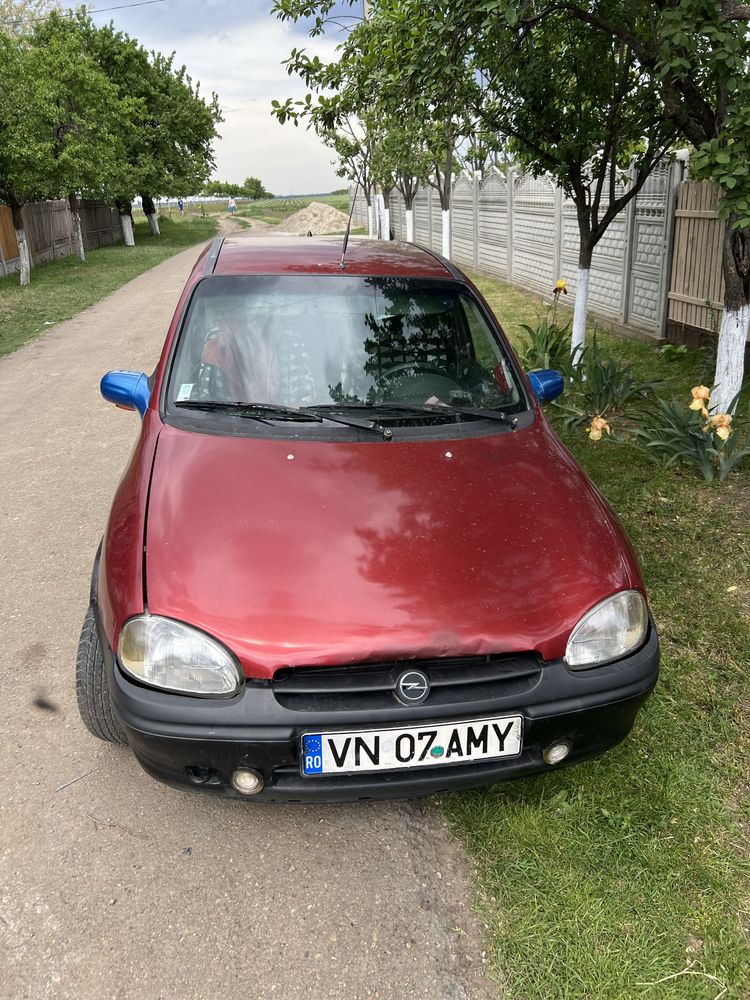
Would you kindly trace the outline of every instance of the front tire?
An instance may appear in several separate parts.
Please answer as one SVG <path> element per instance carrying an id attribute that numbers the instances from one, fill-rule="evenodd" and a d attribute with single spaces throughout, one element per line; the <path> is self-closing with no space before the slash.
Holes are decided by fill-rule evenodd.
<path id="1" fill-rule="evenodd" d="M 76 690 L 79 713 L 87 729 L 97 738 L 115 744 L 127 744 L 126 735 L 112 709 L 109 689 L 105 673 L 105 666 L 93 609 L 89 607 L 84 620 L 79 642 L 76 666 Z"/>

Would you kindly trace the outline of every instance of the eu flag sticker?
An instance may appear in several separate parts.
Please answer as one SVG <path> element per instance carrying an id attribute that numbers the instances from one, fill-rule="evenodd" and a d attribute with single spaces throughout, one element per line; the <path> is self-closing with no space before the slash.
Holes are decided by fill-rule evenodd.
<path id="1" fill-rule="evenodd" d="M 302 768 L 303 774 L 319 774 L 323 772 L 322 750 L 322 737 L 318 734 L 307 734 L 303 736 L 303 755 Z"/>

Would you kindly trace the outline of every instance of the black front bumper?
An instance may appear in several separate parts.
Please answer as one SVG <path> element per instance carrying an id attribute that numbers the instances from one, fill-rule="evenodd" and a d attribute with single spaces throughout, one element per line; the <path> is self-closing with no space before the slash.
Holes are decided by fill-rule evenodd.
<path id="1" fill-rule="evenodd" d="M 541 755 L 552 742 L 565 739 L 572 745 L 566 765 L 599 755 L 621 741 L 629 734 L 639 709 L 657 682 L 660 646 L 652 625 L 645 645 L 634 654 L 616 663 L 583 671 L 570 671 L 562 661 L 545 664 L 533 689 L 470 704 L 430 706 L 429 700 L 416 708 L 406 708 L 394 701 L 392 709 L 377 713 L 335 710 L 308 712 L 291 710 L 280 705 L 270 685 L 247 684 L 234 699 L 208 700 L 165 693 L 133 683 L 122 673 L 100 628 L 100 636 L 115 711 L 126 730 L 132 751 L 147 772 L 167 784 L 245 799 L 230 783 L 231 774 L 237 767 L 249 767 L 263 776 L 264 789 L 253 797 L 261 801 L 324 802 L 413 797 L 483 785 L 549 770 Z M 487 762 L 433 765 L 412 770 L 311 777 L 300 774 L 299 745 L 302 733 L 384 728 L 449 721 L 467 721 L 514 714 L 523 715 L 523 742 L 521 755 Z"/>

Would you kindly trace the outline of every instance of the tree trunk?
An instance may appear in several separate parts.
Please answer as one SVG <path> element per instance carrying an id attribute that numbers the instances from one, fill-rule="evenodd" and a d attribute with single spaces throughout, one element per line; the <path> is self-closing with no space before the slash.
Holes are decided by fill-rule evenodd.
<path id="1" fill-rule="evenodd" d="M 372 239 L 375 235 L 375 210 L 374 206 L 370 203 L 368 203 L 368 237 Z"/>
<path id="2" fill-rule="evenodd" d="M 126 200 L 117 200 L 116 203 L 118 209 L 123 236 L 124 246 L 135 246 L 133 231 L 131 203 Z"/>
<path id="3" fill-rule="evenodd" d="M 26 286 L 30 284 L 30 273 L 32 264 L 30 252 L 26 236 L 24 223 L 22 215 L 22 208 L 19 204 L 11 206 L 13 224 L 19 253 L 19 264 L 20 286 Z"/>
<path id="4" fill-rule="evenodd" d="M 579 360 L 585 344 L 585 337 L 588 308 L 590 268 L 593 252 L 593 246 L 590 238 L 581 237 L 579 253 L 579 267 L 577 275 L 573 323 L 571 341 L 571 352 L 575 365 Z"/>
<path id="5" fill-rule="evenodd" d="M 85 262 L 85 250 L 83 240 L 80 213 L 80 204 L 76 194 L 72 192 L 69 196 L 69 201 L 72 223 L 72 234 L 73 250 L 75 255 L 79 261 Z"/>
<path id="6" fill-rule="evenodd" d="M 384 232 L 384 219 L 385 203 L 382 193 L 377 193 L 375 197 L 376 215 L 376 234 L 378 239 L 381 240 L 385 239 Z"/>
<path id="7" fill-rule="evenodd" d="M 729 412 L 742 386 L 743 379 L 745 350 L 750 322 L 750 227 L 741 230 L 731 229 L 736 216 L 729 217 L 724 235 L 722 269 L 725 283 L 724 310 L 719 335 L 717 358 L 711 406 L 714 412 Z"/>
<path id="8" fill-rule="evenodd" d="M 142 207 L 148 222 L 151 235 L 160 236 L 160 231 L 156 210 L 153 200 L 150 195 L 142 194 Z"/>
<path id="9" fill-rule="evenodd" d="M 410 207 L 405 210 L 406 222 L 406 240 L 409 242 L 414 242 L 414 216 L 413 209 Z"/>
<path id="10" fill-rule="evenodd" d="M 446 259 L 450 259 L 451 240 L 450 219 L 450 209 L 443 209 L 441 213 L 442 219 L 442 254 Z"/>

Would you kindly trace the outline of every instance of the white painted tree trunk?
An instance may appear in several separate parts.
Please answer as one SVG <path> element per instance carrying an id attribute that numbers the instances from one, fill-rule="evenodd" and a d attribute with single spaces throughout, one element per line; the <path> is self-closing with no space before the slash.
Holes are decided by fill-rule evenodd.
<path id="1" fill-rule="evenodd" d="M 574 310 L 571 344 L 571 352 L 576 363 L 585 344 L 585 337 L 588 303 L 590 269 L 579 268 L 577 276 L 576 294 Z"/>
<path id="2" fill-rule="evenodd" d="M 376 211 L 377 233 L 377 238 L 381 240 L 385 239 L 384 230 L 384 216 L 385 206 L 383 194 L 378 193 L 376 196 Z"/>
<path id="3" fill-rule="evenodd" d="M 151 235 L 158 236 L 160 235 L 160 231 L 157 214 L 148 214 L 146 217 L 148 221 L 149 228 Z"/>
<path id="4" fill-rule="evenodd" d="M 384 208 L 383 213 L 383 239 L 390 241 L 391 237 L 390 232 L 390 208 Z"/>
<path id="5" fill-rule="evenodd" d="M 73 252 L 79 261 L 85 262 L 85 250 L 83 240 L 80 213 L 77 209 L 71 208 L 72 228 L 72 234 Z"/>
<path id="6" fill-rule="evenodd" d="M 743 379 L 745 347 L 750 326 L 750 303 L 735 310 L 724 309 L 719 335 L 717 358 L 714 380 L 715 388 L 711 397 L 711 408 L 713 412 L 727 413 L 732 403 L 741 388 Z"/>
<path id="7" fill-rule="evenodd" d="M 368 207 L 368 238 L 375 238 L 375 211 L 374 207 L 371 203 Z"/>
<path id="8" fill-rule="evenodd" d="M 120 217 L 121 227 L 123 235 L 124 246 L 135 246 L 131 216 L 123 213 Z"/>
<path id="9" fill-rule="evenodd" d="M 413 209 L 407 209 L 405 213 L 406 219 L 406 240 L 409 242 L 414 242 L 414 214 Z"/>
<path id="10" fill-rule="evenodd" d="M 19 253 L 19 262 L 20 286 L 25 286 L 30 285 L 31 258 L 24 228 L 14 227 Z"/>
<path id="11" fill-rule="evenodd" d="M 450 209 L 442 211 L 442 255 L 449 260 L 450 257 L 451 238 L 450 227 Z"/>

